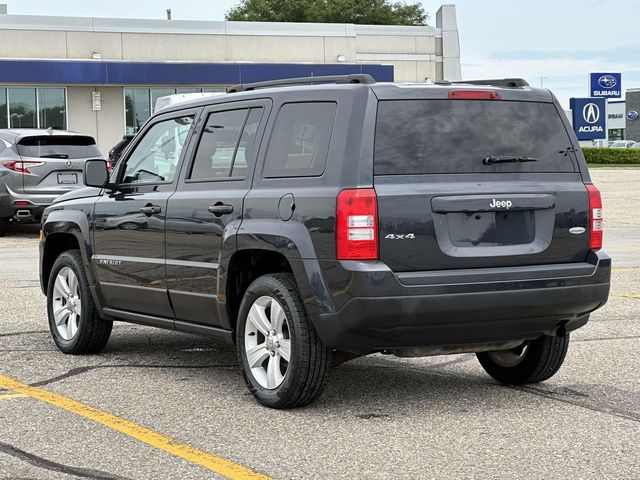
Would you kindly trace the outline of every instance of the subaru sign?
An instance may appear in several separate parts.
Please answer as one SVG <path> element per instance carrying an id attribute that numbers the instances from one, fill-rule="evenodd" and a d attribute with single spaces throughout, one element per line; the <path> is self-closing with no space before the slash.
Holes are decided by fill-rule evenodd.
<path id="1" fill-rule="evenodd" d="M 590 95 L 594 97 L 617 98 L 621 98 L 621 73 L 590 73 Z"/>
<path id="2" fill-rule="evenodd" d="M 573 120 L 573 127 L 578 140 L 585 140 L 606 139 L 606 98 L 571 98 L 570 103 Z"/>

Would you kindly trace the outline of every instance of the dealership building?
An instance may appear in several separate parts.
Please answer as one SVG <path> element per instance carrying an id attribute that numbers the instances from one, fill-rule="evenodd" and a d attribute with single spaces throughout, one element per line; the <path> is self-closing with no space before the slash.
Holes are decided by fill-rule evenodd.
<path id="1" fill-rule="evenodd" d="M 152 113 L 157 98 L 176 93 L 224 91 L 231 84 L 304 76 L 368 73 L 379 81 L 420 82 L 461 79 L 460 55 L 455 5 L 442 5 L 435 14 L 435 26 L 376 26 L 364 25 L 162 20 L 10 15 L 6 5 L 0 5 L 0 128 L 65 128 L 94 136 L 104 154 L 126 133 L 135 133 Z"/>

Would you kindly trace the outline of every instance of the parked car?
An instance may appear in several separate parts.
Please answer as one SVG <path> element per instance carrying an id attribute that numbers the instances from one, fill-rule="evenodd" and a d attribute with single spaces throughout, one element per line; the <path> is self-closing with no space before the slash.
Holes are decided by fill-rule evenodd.
<path id="1" fill-rule="evenodd" d="M 109 150 L 108 154 L 108 158 L 112 168 L 116 166 L 121 156 L 128 145 L 129 145 L 135 134 L 125 134 L 119 142 L 113 147 Z"/>
<path id="2" fill-rule="evenodd" d="M 88 161 L 85 167 L 85 183 L 94 187 L 65 195 L 45 211 L 40 251 L 41 285 L 47 297 L 49 325 L 55 344 L 63 353 L 98 353 L 108 341 L 114 319 L 234 341 L 247 387 L 259 402 L 274 409 L 306 405 L 319 395 L 331 366 L 356 356 L 379 352 L 405 357 L 474 352 L 483 368 L 502 384 L 525 384 L 543 381 L 555 374 L 564 361 L 572 331 L 587 324 L 590 313 L 607 303 L 612 261 L 602 247 L 603 217 L 600 193 L 592 183 L 580 146 L 554 95 L 518 79 L 424 85 L 377 84 L 368 75 L 356 75 L 271 82 L 233 87 L 228 94 L 167 107 L 153 115 L 137 136 L 109 180 L 104 161 Z"/>
<path id="3" fill-rule="evenodd" d="M 610 143 L 609 148 L 631 148 L 635 143 L 634 141 L 630 140 L 617 140 Z"/>
<path id="4" fill-rule="evenodd" d="M 83 187 L 83 174 L 84 162 L 88 159 L 103 159 L 92 137 L 68 131 L 28 129 L 0 129 L 0 236 L 4 235 L 10 222 L 35 222 L 39 221 L 44 208 L 50 205 L 58 196 L 72 190 Z"/>
<path id="5" fill-rule="evenodd" d="M 640 142 L 635 142 L 634 144 L 629 147 L 630 148 L 636 149 L 640 149 Z"/>

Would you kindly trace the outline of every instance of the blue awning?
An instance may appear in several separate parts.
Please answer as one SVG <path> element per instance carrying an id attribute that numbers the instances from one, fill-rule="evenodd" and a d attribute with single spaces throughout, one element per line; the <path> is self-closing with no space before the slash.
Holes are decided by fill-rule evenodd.
<path id="1" fill-rule="evenodd" d="M 160 62 L 99 61 L 69 60 L 0 60 L 0 83 L 87 85 L 212 85 L 217 84 L 226 85 L 298 77 L 352 74 L 369 74 L 378 81 L 394 81 L 394 70 L 392 65 L 360 64 L 306 64 L 284 63 L 216 63 Z"/>

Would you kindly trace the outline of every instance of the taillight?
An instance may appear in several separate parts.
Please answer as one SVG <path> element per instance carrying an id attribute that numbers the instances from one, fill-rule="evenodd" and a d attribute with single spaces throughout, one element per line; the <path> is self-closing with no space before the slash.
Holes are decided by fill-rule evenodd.
<path id="1" fill-rule="evenodd" d="M 113 170 L 113 165 L 111 161 L 107 161 L 106 163 L 107 165 L 107 169 L 110 174 Z"/>
<path id="2" fill-rule="evenodd" d="M 450 90 L 448 94 L 448 99 L 451 100 L 501 100 L 498 92 L 490 90 L 468 90 Z"/>
<path id="3" fill-rule="evenodd" d="M 598 250 L 602 248 L 603 240 L 603 224 L 604 222 L 602 201 L 600 192 L 596 186 L 592 184 L 587 184 L 586 186 L 589 196 L 589 211 L 590 233 L 590 248 L 594 250 Z"/>
<path id="4" fill-rule="evenodd" d="M 347 189 L 340 192 L 337 198 L 337 211 L 336 215 L 337 227 L 336 233 L 337 243 L 337 258 L 341 260 L 372 260 L 378 258 L 378 231 L 377 208 L 377 197 L 374 189 Z"/>
<path id="5" fill-rule="evenodd" d="M 2 163 L 3 167 L 18 173 L 25 174 L 30 174 L 29 168 L 41 166 L 45 165 L 45 162 L 25 161 L 3 161 Z"/>

